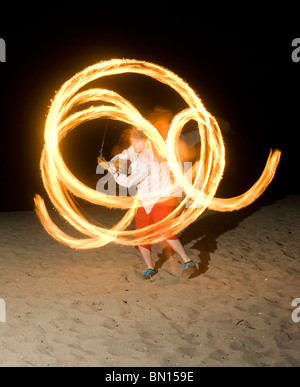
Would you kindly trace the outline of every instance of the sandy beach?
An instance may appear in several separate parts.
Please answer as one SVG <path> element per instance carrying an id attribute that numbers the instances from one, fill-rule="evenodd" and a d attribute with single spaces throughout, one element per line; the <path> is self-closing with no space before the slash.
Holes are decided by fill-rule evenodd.
<path id="1" fill-rule="evenodd" d="M 0 366 L 112 366 L 168 366 L 172 367 L 235 366 L 300 366 L 300 324 L 292 321 L 292 301 L 300 296 L 300 196 L 294 195 L 266 203 L 262 198 L 246 209 L 232 213 L 205 212 L 198 221 L 183 232 L 180 237 L 188 253 L 200 266 L 196 278 L 185 280 L 180 278 L 181 265 L 174 256 L 170 256 L 156 245 L 153 251 L 159 273 L 151 283 L 141 278 L 145 267 L 135 248 L 111 244 L 98 250 L 76 251 L 58 243 L 45 232 L 34 212 L 0 213 L 0 297 L 6 303 L 6 322 L 0 322 Z M 113 210 L 88 208 L 84 210 L 92 217 L 94 213 L 109 226 L 114 224 L 119 214 Z M 55 213 L 51 213 L 58 224 L 68 228 Z"/>

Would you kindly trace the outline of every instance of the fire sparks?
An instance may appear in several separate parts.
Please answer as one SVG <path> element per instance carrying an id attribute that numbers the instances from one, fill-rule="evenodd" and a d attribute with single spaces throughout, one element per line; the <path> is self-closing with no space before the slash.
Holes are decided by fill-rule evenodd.
<path id="1" fill-rule="evenodd" d="M 45 142 L 40 164 L 43 182 L 50 199 L 56 209 L 68 223 L 82 234 L 83 238 L 71 237 L 56 226 L 51 219 L 42 198 L 36 194 L 35 201 L 36 211 L 46 231 L 58 241 L 76 249 L 98 248 L 112 242 L 127 245 L 140 245 L 160 242 L 168 235 L 178 233 L 190 225 L 208 208 L 219 211 L 234 211 L 249 205 L 259 197 L 273 179 L 280 157 L 280 150 L 271 151 L 264 170 L 258 181 L 245 193 L 237 197 L 226 199 L 214 198 L 215 194 L 222 178 L 225 166 L 225 149 L 220 129 L 216 120 L 205 108 L 199 98 L 186 82 L 172 72 L 160 66 L 144 61 L 115 59 L 98 63 L 85 69 L 66 82 L 57 93 L 51 105 L 45 126 Z M 177 189 L 181 188 L 185 196 L 177 208 L 167 217 L 156 225 L 156 232 L 152 226 L 138 230 L 130 231 L 126 230 L 134 218 L 137 208 L 141 205 L 138 195 L 134 197 L 118 197 L 99 193 L 80 182 L 69 170 L 63 160 L 60 149 L 60 144 L 67 134 L 79 125 L 89 120 L 103 118 L 122 121 L 142 129 L 161 157 L 166 160 L 174 175 Z M 125 73 L 134 73 L 148 76 L 171 87 L 184 99 L 188 107 L 173 118 L 166 144 L 158 132 L 139 112 L 133 105 L 114 91 L 103 89 L 80 90 L 89 83 L 100 78 Z M 195 164 L 189 175 L 183 173 L 176 145 L 183 127 L 190 120 L 197 121 L 201 142 L 200 162 Z M 127 209 L 125 216 L 111 229 L 100 227 L 87 221 L 76 206 L 70 194 L 95 204 L 112 208 Z M 93 106 L 69 115 L 79 104 L 100 102 L 104 105 Z M 158 225 L 161 231 L 157 236 Z"/>

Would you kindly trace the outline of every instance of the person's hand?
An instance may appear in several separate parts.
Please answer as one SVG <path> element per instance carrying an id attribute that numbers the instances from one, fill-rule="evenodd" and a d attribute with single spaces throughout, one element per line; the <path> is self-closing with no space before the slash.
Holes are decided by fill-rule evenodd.
<path id="1" fill-rule="evenodd" d="M 117 171 L 116 167 L 114 163 L 107 163 L 109 164 L 107 169 L 113 176 Z"/>
<path id="2" fill-rule="evenodd" d="M 120 174 L 124 174 L 128 175 L 129 171 L 130 171 L 130 167 L 131 163 L 130 160 L 124 159 L 126 160 L 121 159 L 117 159 L 115 163 L 114 162 L 117 172 Z"/>
<path id="3" fill-rule="evenodd" d="M 118 158 L 114 163 L 114 167 L 115 167 L 117 172 L 120 172 L 121 165 L 120 164 L 120 159 Z"/>
<path id="4" fill-rule="evenodd" d="M 106 161 L 102 161 L 98 164 L 100 165 L 106 170 L 112 174 L 116 173 L 117 171 L 115 164 L 111 162 Z"/>
<path id="5" fill-rule="evenodd" d="M 105 161 L 101 160 L 103 161 L 98 160 L 98 165 L 101 165 L 103 169 L 104 168 L 106 170 L 108 170 L 110 163 L 104 160 Z"/>

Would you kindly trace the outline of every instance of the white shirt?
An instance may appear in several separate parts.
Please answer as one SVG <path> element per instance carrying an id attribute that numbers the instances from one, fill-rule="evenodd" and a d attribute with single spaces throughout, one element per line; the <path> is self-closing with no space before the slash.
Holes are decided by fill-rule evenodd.
<path id="1" fill-rule="evenodd" d="M 112 163 L 118 159 L 123 160 L 131 160 L 131 174 L 128 176 L 124 174 L 114 173 L 113 176 L 119 185 L 129 188 L 136 185 L 139 193 L 142 204 L 147 214 L 149 214 L 157 201 L 162 197 L 170 197 L 172 187 L 169 168 L 167 167 L 167 163 L 159 163 L 154 156 L 150 144 L 146 142 L 146 149 L 140 154 L 135 152 L 132 146 L 113 158 Z"/>

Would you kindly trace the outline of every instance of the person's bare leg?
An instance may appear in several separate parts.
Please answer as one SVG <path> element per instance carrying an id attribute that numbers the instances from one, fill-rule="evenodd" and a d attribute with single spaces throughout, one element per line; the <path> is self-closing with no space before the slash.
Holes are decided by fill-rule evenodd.
<path id="1" fill-rule="evenodd" d="M 154 266 L 152 261 L 151 252 L 149 249 L 139 246 L 138 248 L 148 268 L 149 269 L 154 270 Z"/>
<path id="2" fill-rule="evenodd" d="M 190 259 L 187 255 L 179 239 L 175 240 L 167 240 L 168 243 L 173 249 L 181 258 L 184 262 L 185 263 L 181 276 L 186 279 L 191 278 L 191 277 L 197 270 L 197 268 L 194 262 L 190 260 Z"/>
<path id="3" fill-rule="evenodd" d="M 172 248 L 182 259 L 184 262 L 185 263 L 190 262 L 191 260 L 187 255 L 182 244 L 181 243 L 179 239 L 175 240 L 173 240 L 169 239 L 171 240 L 166 240 L 166 241 Z"/>

